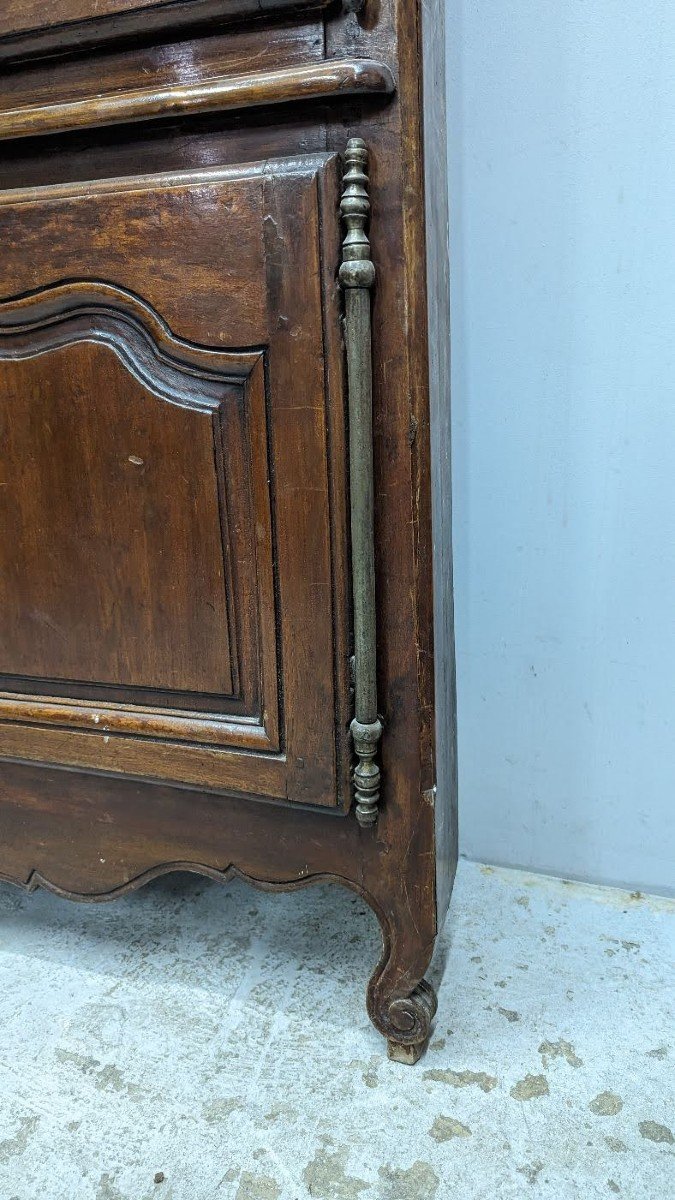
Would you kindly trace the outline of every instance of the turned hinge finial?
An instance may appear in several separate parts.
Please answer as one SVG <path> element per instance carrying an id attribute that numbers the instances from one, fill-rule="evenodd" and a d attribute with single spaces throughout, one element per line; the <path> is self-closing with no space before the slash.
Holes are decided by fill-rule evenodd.
<path id="1" fill-rule="evenodd" d="M 345 171 L 343 179 L 343 192 L 340 207 L 346 230 L 342 248 L 343 260 L 340 272 L 340 280 L 344 287 L 371 288 L 375 280 L 375 269 L 370 257 L 370 244 L 366 229 L 370 215 L 370 201 L 368 191 L 368 152 L 364 141 L 358 137 L 348 140 L 345 155 Z"/>

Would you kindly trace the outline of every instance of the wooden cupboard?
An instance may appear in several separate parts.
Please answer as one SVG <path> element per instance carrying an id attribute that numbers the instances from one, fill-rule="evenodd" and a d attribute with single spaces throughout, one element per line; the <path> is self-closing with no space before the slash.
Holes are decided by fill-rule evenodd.
<path id="1" fill-rule="evenodd" d="M 454 683 L 449 502 L 447 228 L 441 11 L 401 0 L 368 0 L 355 12 L 320 3 L 111 0 L 10 0 L 0 17 L 0 242 L 0 875 L 24 887 L 44 886 L 75 899 L 109 899 L 169 870 L 188 869 L 223 879 L 234 873 L 265 889 L 338 881 L 365 897 L 380 921 L 385 949 L 367 990 L 370 1015 L 399 1061 L 415 1061 L 428 1036 L 436 998 L 423 977 L 448 903 L 456 859 Z"/>

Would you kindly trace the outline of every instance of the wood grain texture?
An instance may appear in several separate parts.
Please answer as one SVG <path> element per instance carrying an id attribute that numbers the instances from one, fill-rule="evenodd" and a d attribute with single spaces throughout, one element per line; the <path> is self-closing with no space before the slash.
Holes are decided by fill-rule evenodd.
<path id="1" fill-rule="evenodd" d="M 229 538 L 220 541 L 225 512 L 221 506 L 214 443 L 222 420 L 228 439 L 242 438 L 242 388 L 224 382 L 211 408 L 157 394 L 162 381 L 157 373 L 152 392 L 130 371 L 110 343 L 80 340 L 52 348 L 38 339 L 25 343 L 20 356 L 15 344 L 0 339 L 0 427 L 4 433 L 0 495 L 0 524 L 15 531 L 11 542 L 3 542 L 0 564 L 0 659 L 7 674 L 78 680 L 92 676 L 97 682 L 169 691 L 204 692 L 228 698 L 235 689 L 237 646 L 230 643 L 224 552 L 230 558 Z"/>
<path id="2" fill-rule="evenodd" d="M 436 817 L 437 904 L 440 924 L 445 917 L 450 901 L 458 854 L 456 693 L 453 586 L 451 464 L 449 231 L 445 57 L 445 0 L 426 0 L 422 7 L 426 254 L 427 274 L 429 404 L 432 494 L 435 695 L 435 790 L 432 794 Z"/>
<path id="3" fill-rule="evenodd" d="M 380 922 L 384 948 L 367 987 L 369 1015 L 383 1035 L 404 1045 L 423 1045 L 429 1033 L 429 1007 L 417 1000 L 415 989 L 430 961 L 434 942 L 433 887 L 429 876 L 401 889 L 398 864 L 382 854 L 382 843 L 360 830 L 357 823 L 303 810 L 290 810 L 231 796 L 221 799 L 178 790 L 5 762 L 0 795 L 0 876 L 28 890 L 41 886 L 70 899 L 92 902 L 110 900 L 172 870 L 188 870 L 222 880 L 235 876 L 265 890 L 288 890 L 323 882 L 349 887 L 370 905 Z M 418 861 L 431 834 L 431 809 L 425 809 L 411 829 L 407 845 L 411 863 Z M 330 853 L 325 852 L 328 833 Z"/>
<path id="4" fill-rule="evenodd" d="M 302 65 L 263 72 L 205 78 L 189 83 L 140 87 L 128 91 L 84 96 L 74 100 L 7 110 L 0 113 L 0 140 L 44 135 L 162 118 L 219 112 L 228 112 L 303 101 L 336 100 L 357 95 L 389 95 L 394 89 L 394 80 L 388 67 L 381 63 L 364 60 L 335 60 L 311 65 Z"/>
<path id="5" fill-rule="evenodd" d="M 1 541 L 0 684 L 9 692 L 33 693 L 39 686 L 59 696 L 90 700 L 93 707 L 4 698 L 0 703 L 5 718 L 90 726 L 94 715 L 107 732 L 161 733 L 179 738 L 279 750 L 275 627 L 268 614 L 274 612 L 263 358 L 260 353 L 221 354 L 177 342 L 143 304 L 107 284 L 57 287 L 0 307 L 0 429 L 3 441 L 0 488 L 0 526 L 15 531 L 12 539 Z M 200 720 L 175 714 L 134 713 L 104 706 L 127 699 L 141 705 L 205 711 Z M 256 425 L 259 452 L 249 456 L 250 426 Z M 216 712 L 237 720 L 224 726 Z"/>
<path id="6" fill-rule="evenodd" d="M 380 0 L 350 18 L 328 9 L 323 22 L 254 25 L 232 34 L 137 47 L 12 71 L 0 81 L 2 109 L 92 95 L 98 74 L 103 88 L 129 90 L 154 81 L 183 82 L 241 70 L 349 59 L 386 63 L 397 85 L 387 102 L 367 97 L 207 114 L 6 142 L 2 181 L 8 189 L 58 191 L 66 224 L 52 223 L 49 234 L 61 279 L 89 269 L 83 245 L 95 245 L 114 285 L 134 276 L 134 288 L 161 312 L 175 336 L 215 350 L 233 348 L 236 328 L 220 298 L 230 289 L 253 324 L 256 290 L 239 286 L 235 260 L 192 256 L 180 221 L 166 216 L 141 237 L 148 175 L 194 174 L 202 190 L 195 201 L 210 247 L 222 245 L 207 171 L 215 169 L 226 179 L 250 164 L 343 152 L 349 137 L 362 137 L 369 149 L 372 255 L 378 273 L 373 295 L 373 406 L 378 657 L 377 686 L 384 724 L 380 815 L 374 829 L 360 830 L 352 811 L 263 802 L 278 785 L 276 756 L 259 754 L 254 783 L 244 761 L 219 795 L 207 781 L 190 789 L 132 779 L 121 756 L 106 776 L 84 729 L 74 729 L 84 767 L 64 770 L 7 761 L 0 762 L 0 873 L 26 887 L 44 882 L 62 894 L 104 899 L 182 865 L 222 878 L 233 872 L 260 886 L 283 889 L 326 878 L 354 889 L 378 912 L 385 950 L 368 988 L 368 1008 L 377 1027 L 412 1059 L 427 1035 L 434 1004 L 422 983 L 449 888 L 457 845 L 438 834 L 452 796 L 433 790 L 445 738 L 454 738 L 454 725 L 434 727 L 434 657 L 432 586 L 430 389 L 435 387 L 429 356 L 434 294 L 442 305 L 442 290 L 429 281 L 425 206 L 433 214 L 436 171 L 426 172 L 421 87 L 433 88 L 438 63 L 424 81 L 422 6 L 405 0 Z M 321 229 L 318 254 L 306 261 L 321 283 L 326 486 L 330 524 L 330 588 L 334 644 L 332 701 L 325 693 L 313 719 L 318 733 L 324 702 L 333 706 L 332 740 L 340 779 L 346 779 L 349 718 L 349 581 L 343 547 L 347 506 L 343 354 L 336 273 L 339 256 L 337 163 L 316 175 L 316 222 Z M 290 185 L 266 189 L 259 264 L 269 282 L 262 324 L 290 317 L 295 285 L 309 297 L 301 262 L 283 281 L 283 254 L 294 262 L 298 229 L 284 215 L 289 207 L 302 226 L 309 218 Z M 318 366 L 302 320 L 294 339 L 288 326 L 269 395 L 282 394 Z M 294 561 L 309 614 L 324 604 L 311 557 Z M 287 464 L 296 459 L 309 513 L 317 481 L 301 448 L 287 447 Z M 92 192 L 92 209 L 69 220 L 66 193 L 73 188 Z M 119 250 L 100 215 L 110 203 L 125 234 Z M 315 665 L 308 659 L 293 666 L 298 692 L 311 681 Z M 19 253 L 10 241 L 2 245 L 11 271 L 20 278 Z M 137 179 L 110 200 L 120 176 Z M 151 243 L 155 244 L 164 285 L 158 287 Z M 272 430 L 271 446 L 284 437 L 285 421 Z M 321 416 L 313 403 L 308 426 L 315 429 Z M 190 228 L 194 215 L 182 201 L 183 222 Z M 31 238 L 29 221 L 18 236 Z M 311 776 L 311 761 L 297 770 Z M 219 52 L 231 57 L 218 69 Z"/>
<path id="7" fill-rule="evenodd" d="M 21 535 L 5 542 L 0 647 L 5 695 L 0 700 L 0 751 L 12 757 L 28 757 L 332 806 L 344 787 L 336 763 L 333 570 L 344 557 L 345 533 L 331 528 L 322 311 L 334 304 L 322 289 L 319 173 L 335 194 L 334 160 L 326 155 L 235 169 L 0 193 L 0 230 L 17 250 L 2 263 L 0 287 L 11 299 L 0 305 L 0 416 L 7 434 L 0 516 Z M 59 282 L 68 269 L 74 270 L 113 282 Z M 254 753 L 278 751 L 278 760 L 262 766 Z M 210 341 L 247 350 L 202 349 Z"/>
<path id="8" fill-rule="evenodd" d="M 258 16 L 284 10 L 320 9 L 331 0 L 4 0 L 0 17 L 0 59 L 15 60 L 36 55 L 61 54 L 96 46 L 130 35 L 156 35 L 191 26 L 230 21 L 234 18 L 245 16 Z"/>
<path id="9" fill-rule="evenodd" d="M 0 73 L 0 112 L 10 109 L 42 106 L 88 98 L 104 90 L 111 93 L 128 91 L 152 84 L 158 88 L 195 83 L 202 79 L 291 67 L 300 63 L 321 62 L 323 58 L 324 32 L 322 22 L 315 17 L 302 17 L 298 14 L 293 21 L 277 21 L 264 27 L 255 23 L 180 41 L 125 45 L 124 49 L 112 47 L 96 54 L 17 65 Z"/>

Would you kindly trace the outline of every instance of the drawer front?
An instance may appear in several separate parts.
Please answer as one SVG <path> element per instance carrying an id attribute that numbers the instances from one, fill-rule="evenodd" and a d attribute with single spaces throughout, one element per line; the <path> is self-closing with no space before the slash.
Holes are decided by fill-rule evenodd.
<path id="1" fill-rule="evenodd" d="M 140 35 L 144 37 L 211 22 L 216 23 L 249 16 L 253 17 L 291 9 L 295 12 L 323 8 L 329 0 L 4 0 L 0 13 L 0 59 L 18 59 L 42 54 L 61 53 L 98 45 L 131 35 Z"/>
<path id="2" fill-rule="evenodd" d="M 346 713 L 344 601 L 346 570 L 344 412 L 335 270 L 338 248 L 336 163 L 329 155 L 269 164 L 0 194 L 0 446 L 0 755 L 317 804 L 335 804 L 344 786 L 341 745 Z"/>

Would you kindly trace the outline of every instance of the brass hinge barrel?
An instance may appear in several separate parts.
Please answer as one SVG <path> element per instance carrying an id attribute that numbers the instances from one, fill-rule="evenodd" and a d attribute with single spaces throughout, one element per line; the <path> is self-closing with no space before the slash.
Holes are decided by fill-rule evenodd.
<path id="1" fill-rule="evenodd" d="M 356 816 L 362 826 L 375 824 L 379 800 L 380 772 L 376 758 L 382 727 L 378 714 L 377 691 L 375 572 L 371 314 L 371 289 L 375 280 L 375 269 L 370 257 L 370 245 L 366 230 L 370 209 L 367 168 L 369 154 L 362 139 L 351 139 L 346 146 L 344 184 L 340 210 L 346 227 L 339 278 L 345 293 L 345 334 L 349 407 L 350 485 L 354 642 L 354 671 L 355 713 L 351 729 L 357 761 L 354 771 Z"/>

